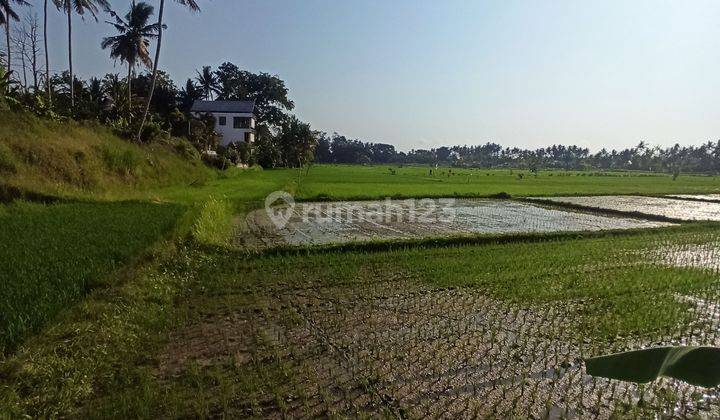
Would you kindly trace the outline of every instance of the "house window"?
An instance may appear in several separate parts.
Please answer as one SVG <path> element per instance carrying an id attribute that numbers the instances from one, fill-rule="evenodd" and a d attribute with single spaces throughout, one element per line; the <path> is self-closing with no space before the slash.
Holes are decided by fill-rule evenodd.
<path id="1" fill-rule="evenodd" d="M 227 118 L 224 116 L 220 116 L 218 122 L 219 125 L 221 126 L 225 126 L 227 123 Z"/>
<path id="2" fill-rule="evenodd" d="M 234 117 L 233 120 L 233 127 L 236 129 L 246 129 L 250 128 L 250 118 L 246 117 Z"/>
<path id="3" fill-rule="evenodd" d="M 245 132 L 244 134 L 244 138 L 245 142 L 249 143 L 252 142 L 252 133 L 250 132 Z"/>

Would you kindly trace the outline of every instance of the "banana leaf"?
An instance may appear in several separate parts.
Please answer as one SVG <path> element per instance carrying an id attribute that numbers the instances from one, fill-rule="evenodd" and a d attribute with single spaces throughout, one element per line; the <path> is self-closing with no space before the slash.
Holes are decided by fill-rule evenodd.
<path id="1" fill-rule="evenodd" d="M 720 385 L 720 348 L 703 346 L 696 347 L 684 346 L 677 347 L 662 347 L 631 351 L 586 359 L 586 371 L 589 375 L 638 383 L 645 383 L 650 382 L 662 376 L 673 378 L 698 386 L 710 388 Z"/>

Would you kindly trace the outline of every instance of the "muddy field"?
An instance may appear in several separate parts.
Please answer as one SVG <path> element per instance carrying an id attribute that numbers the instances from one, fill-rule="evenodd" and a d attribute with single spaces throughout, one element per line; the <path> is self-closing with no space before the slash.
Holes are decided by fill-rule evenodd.
<path id="1" fill-rule="evenodd" d="M 662 414 L 663 418 L 714 417 L 720 413 L 717 390 L 708 391 L 666 379 L 644 386 L 590 377 L 584 373 L 584 357 L 663 343 L 718 344 L 718 307 L 705 303 L 717 301 L 717 290 L 708 290 L 701 296 L 674 296 L 691 304 L 697 321 L 690 334 L 685 330 L 603 340 L 580 339 L 575 335 L 588 301 L 568 301 L 536 306 L 523 306 L 495 300 L 476 290 L 463 288 L 431 288 L 398 276 L 334 286 L 268 290 L 265 296 L 255 296 L 256 305 L 213 319 L 174 338 L 170 353 L 176 361 L 161 368 L 167 376 L 178 370 L 177 353 L 202 364 L 230 357 L 238 370 L 268 355 L 281 362 L 290 379 L 286 399 L 257 401 L 248 405 L 239 402 L 237 415 L 248 416 L 314 418 L 320 416 L 422 418 L 571 418 L 652 417 Z"/>
<path id="2" fill-rule="evenodd" d="M 560 203 L 565 203 L 598 209 L 638 213 L 669 218 L 678 220 L 695 221 L 720 221 L 720 203 L 705 202 L 667 198 L 636 196 L 590 196 L 588 197 L 551 197 L 542 199 Z"/>
<path id="3" fill-rule="evenodd" d="M 281 245 L 309 245 L 390 239 L 412 239 L 467 234 L 509 234 L 539 232 L 586 231 L 661 227 L 669 224 L 633 218 L 614 217 L 548 208 L 542 206 L 504 200 L 459 199 L 455 200 L 398 200 L 355 202 L 315 203 L 299 203 L 292 208 L 286 208 L 276 211 L 288 215 L 280 227 L 273 222 L 265 209 L 254 211 L 247 216 L 237 236 L 239 246 L 246 248 L 266 248 Z"/>

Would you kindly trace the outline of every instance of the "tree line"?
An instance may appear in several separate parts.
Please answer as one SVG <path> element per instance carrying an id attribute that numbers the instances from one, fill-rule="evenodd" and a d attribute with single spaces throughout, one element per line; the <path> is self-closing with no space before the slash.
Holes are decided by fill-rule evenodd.
<path id="1" fill-rule="evenodd" d="M 362 164 L 413 164 L 492 168 L 522 168 L 534 171 L 544 168 L 551 169 L 578 170 L 590 169 L 603 170 L 636 170 L 673 173 L 687 172 L 720 173 L 720 141 L 716 142 L 711 141 L 697 146 L 682 146 L 678 144 L 664 148 L 657 146 L 651 147 L 644 141 L 633 147 L 617 150 L 608 150 L 604 148 L 594 153 L 587 148 L 576 146 L 554 145 L 546 148 L 528 149 L 503 147 L 499 144 L 490 142 L 480 145 L 446 146 L 429 149 L 415 149 L 408 152 L 397 151 L 393 145 L 351 139 L 336 133 L 330 135 L 320 133 L 315 154 L 315 161 L 319 163 Z"/>

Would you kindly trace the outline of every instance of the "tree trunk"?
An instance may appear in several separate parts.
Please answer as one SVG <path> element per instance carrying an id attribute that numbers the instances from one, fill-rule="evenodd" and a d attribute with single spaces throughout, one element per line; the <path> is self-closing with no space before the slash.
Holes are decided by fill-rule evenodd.
<path id="1" fill-rule="evenodd" d="M 158 21 L 159 25 L 157 43 L 153 65 L 153 71 L 150 89 L 146 99 L 145 106 L 141 122 L 138 129 L 137 136 L 137 141 L 139 142 L 144 125 L 148 116 L 152 98 L 153 97 L 156 84 L 158 67 L 162 42 L 163 30 L 163 19 L 165 0 L 160 0 L 160 5 L 158 17 Z"/>
<path id="2" fill-rule="evenodd" d="M 127 96 L 128 102 L 128 122 L 130 122 L 132 118 L 132 108 L 131 103 L 132 99 L 131 88 L 132 70 L 132 66 L 129 62 L 128 65 L 128 79 L 127 77 L 128 93 L 127 91 L 128 97 Z"/>
<path id="3" fill-rule="evenodd" d="M 49 107 L 52 107 L 52 96 L 50 82 L 49 52 L 48 51 L 48 38 L 47 31 L 48 23 L 47 25 L 48 12 L 47 14 L 48 6 L 48 0 L 44 0 L 44 27 L 43 31 L 44 41 L 45 63 L 46 71 L 46 81 L 45 79 L 47 99 Z"/>
<path id="4" fill-rule="evenodd" d="M 74 98 L 74 75 L 73 70 L 72 47 L 72 18 L 71 20 L 72 13 L 72 9 L 68 3 L 67 11 L 68 29 L 68 42 L 69 62 L 70 84 L 71 108 L 71 112 L 74 108 L 75 103 Z"/>
<path id="5" fill-rule="evenodd" d="M 6 6 L 5 11 L 5 15 L 6 19 L 5 26 L 6 37 L 7 53 L 6 57 L 7 59 L 6 65 L 8 74 L 10 73 L 11 69 L 11 50 L 10 29 L 10 25 L 11 19 L 9 15 L 8 9 Z"/>
<path id="6" fill-rule="evenodd" d="M 28 90 L 28 84 L 26 59 L 25 55 L 26 55 L 25 34 L 18 35 L 23 37 L 22 42 L 20 46 L 20 54 L 21 62 L 23 77 L 23 89 L 27 94 Z"/>

